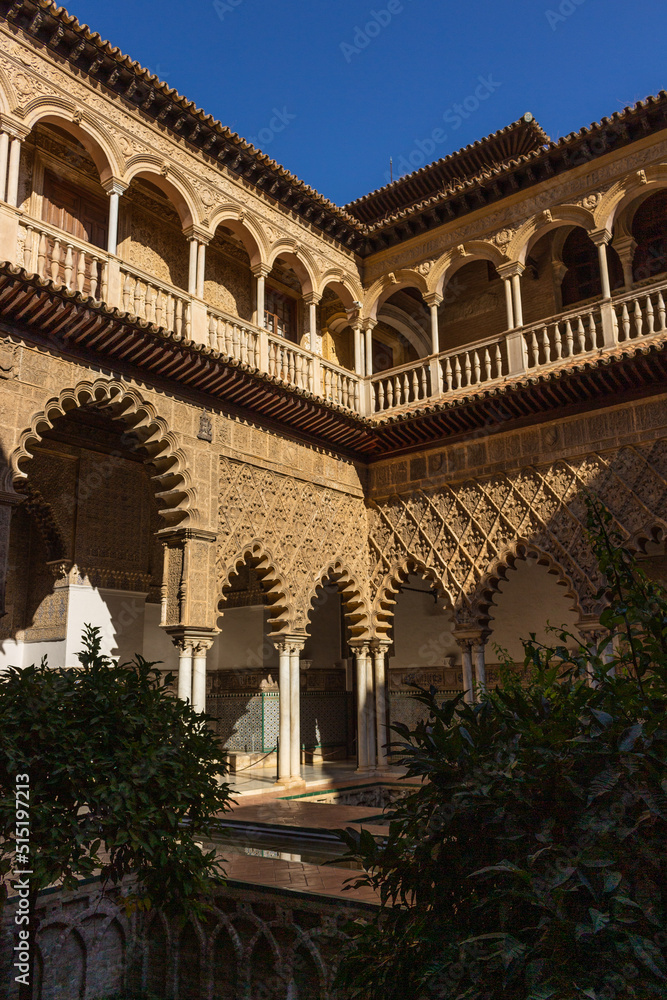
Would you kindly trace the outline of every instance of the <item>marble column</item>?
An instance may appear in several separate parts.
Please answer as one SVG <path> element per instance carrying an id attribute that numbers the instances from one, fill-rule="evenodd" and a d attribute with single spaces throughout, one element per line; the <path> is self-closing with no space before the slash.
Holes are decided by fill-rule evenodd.
<path id="1" fill-rule="evenodd" d="M 473 665 L 472 654 L 472 640 L 467 637 L 454 638 L 462 652 L 462 665 L 464 696 L 464 701 L 471 705 L 474 700 Z"/>
<path id="2" fill-rule="evenodd" d="M 117 255 L 119 215 L 120 198 L 126 189 L 126 185 L 119 181 L 113 180 L 106 183 L 104 186 L 109 199 L 107 253 Z"/>
<path id="3" fill-rule="evenodd" d="M 198 249 L 198 241 L 196 237 L 189 237 L 189 260 L 188 283 L 188 291 L 190 295 L 195 295 L 197 288 L 197 271 Z"/>
<path id="4" fill-rule="evenodd" d="M 192 648 L 193 654 L 192 695 L 192 706 L 194 711 L 200 714 L 205 713 L 206 707 L 206 669 L 207 653 L 212 645 L 212 640 L 195 640 Z"/>
<path id="5" fill-rule="evenodd" d="M 8 205 L 18 207 L 18 195 L 20 168 L 20 159 L 22 142 L 20 138 L 12 136 L 9 151 L 9 162 L 6 199 Z"/>
<path id="6" fill-rule="evenodd" d="M 193 645 L 191 640 L 183 639 L 179 639 L 176 644 L 179 652 L 178 689 L 177 687 L 178 696 L 181 700 L 191 703 L 192 698 Z"/>
<path id="7" fill-rule="evenodd" d="M 198 298 L 203 299 L 204 295 L 205 267 L 206 243 L 200 241 L 198 246 L 197 263 L 196 294 Z"/>
<path id="8" fill-rule="evenodd" d="M 5 201 L 7 184 L 7 176 L 9 153 L 10 136 L 5 132 L 0 132 L 0 201 Z"/>
<path id="9" fill-rule="evenodd" d="M 373 370 L 372 331 L 376 324 L 376 321 L 367 321 L 365 325 L 365 375 L 368 377 L 372 376 Z"/>
<path id="10" fill-rule="evenodd" d="M 375 673 L 375 703 L 377 754 L 377 769 L 383 771 L 389 767 L 386 745 L 390 739 L 388 724 L 388 711 L 386 681 L 386 656 L 390 643 L 386 641 L 377 640 L 373 645 L 373 653 Z"/>
<path id="11" fill-rule="evenodd" d="M 611 295 L 610 278 L 609 273 L 607 251 L 607 245 L 612 235 L 605 230 L 600 230 L 590 236 L 597 247 L 602 295 L 602 299 L 609 299 Z"/>
<path id="12" fill-rule="evenodd" d="M 481 637 L 473 642 L 472 651 L 474 660 L 476 687 L 479 695 L 486 690 L 486 680 L 485 657 L 486 639 Z"/>
<path id="13" fill-rule="evenodd" d="M 290 644 L 290 780 L 294 782 L 301 780 L 301 744 L 300 711 L 301 687 L 300 682 L 300 654 L 306 642 L 293 640 Z"/>
<path id="14" fill-rule="evenodd" d="M 513 330 L 515 326 L 514 321 L 513 295 L 512 290 L 512 280 L 510 276 L 502 278 L 505 292 L 507 330 L 509 331 Z"/>
<path id="15" fill-rule="evenodd" d="M 357 375 L 362 376 L 364 375 L 363 365 L 362 332 L 360 325 L 356 325 L 353 327 L 354 337 L 354 370 Z"/>
<path id="16" fill-rule="evenodd" d="M 520 273 L 516 272 L 511 277 L 513 295 L 514 317 L 516 327 L 523 327 L 523 312 L 522 303 L 521 280 Z"/>
<path id="17" fill-rule="evenodd" d="M 368 645 L 362 644 L 354 648 L 356 664 L 357 696 L 357 771 L 367 771 L 369 766 L 368 755 L 368 730 L 367 695 Z"/>
<path id="18" fill-rule="evenodd" d="M 278 756 L 278 781 L 284 783 L 288 781 L 291 773 L 290 739 L 291 735 L 290 710 L 290 686 L 291 656 L 289 644 L 285 641 L 275 643 L 279 653 L 279 733 Z"/>
<path id="19" fill-rule="evenodd" d="M 257 314 L 256 321 L 256 325 L 263 329 L 265 326 L 265 289 L 266 279 L 264 273 L 256 274 L 256 310 Z"/>

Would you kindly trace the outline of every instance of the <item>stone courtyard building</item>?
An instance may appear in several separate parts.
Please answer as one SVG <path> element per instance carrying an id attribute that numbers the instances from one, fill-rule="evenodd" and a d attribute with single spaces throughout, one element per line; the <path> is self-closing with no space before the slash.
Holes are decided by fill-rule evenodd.
<path id="1" fill-rule="evenodd" d="M 598 570 L 585 533 L 585 493 L 594 490 L 611 509 L 618 530 L 656 575 L 663 574 L 666 482 L 667 96 L 664 92 L 553 143 L 530 114 L 472 145 L 339 208 L 47 0 L 0 1 L 0 602 L 0 664 L 75 664 L 84 622 L 102 627 L 106 653 L 126 658 L 138 652 L 176 673 L 179 694 L 212 716 L 236 766 L 274 767 L 283 783 L 299 783 L 303 763 L 356 757 L 360 771 L 386 768 L 387 725 L 412 718 L 411 680 L 469 693 L 494 680 L 501 646 L 521 660 L 520 636 L 562 623 L 586 641 L 599 629 Z"/>

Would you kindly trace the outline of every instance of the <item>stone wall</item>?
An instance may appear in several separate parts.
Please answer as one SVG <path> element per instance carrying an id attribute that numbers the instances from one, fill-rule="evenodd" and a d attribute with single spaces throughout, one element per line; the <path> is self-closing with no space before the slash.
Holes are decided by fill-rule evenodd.
<path id="1" fill-rule="evenodd" d="M 157 913 L 127 916 L 123 907 L 109 897 L 100 897 L 97 883 L 89 882 L 73 892 L 43 892 L 39 904 L 37 997 L 44 1000 L 99 1000 L 116 995 L 135 997 L 142 989 L 163 1000 L 282 1000 L 288 996 L 298 1000 L 343 1000 L 332 986 L 345 936 L 342 925 L 374 908 L 346 900 L 327 900 L 294 892 L 289 893 L 231 883 L 215 897 L 213 910 L 205 920 L 193 920 L 182 927 Z M 16 1000 L 18 993 L 11 968 L 14 929 L 12 899 L 8 900 L 2 918 L 2 943 L 0 969 L 0 1000 Z"/>

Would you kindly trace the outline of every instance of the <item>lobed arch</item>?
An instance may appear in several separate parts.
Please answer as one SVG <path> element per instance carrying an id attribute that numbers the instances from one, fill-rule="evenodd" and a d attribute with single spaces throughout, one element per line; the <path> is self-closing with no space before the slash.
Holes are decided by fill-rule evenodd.
<path id="1" fill-rule="evenodd" d="M 454 615 L 455 603 L 450 586 L 450 582 L 443 579 L 436 570 L 414 556 L 405 556 L 388 570 L 378 588 L 373 604 L 372 620 L 375 627 L 375 634 L 379 637 L 388 634 L 393 618 L 393 606 L 396 602 L 394 597 L 400 590 L 401 586 L 411 574 L 418 574 L 432 583 L 439 597 L 444 603 L 445 609 Z"/>
<path id="2" fill-rule="evenodd" d="M 208 220 L 211 237 L 215 235 L 218 226 L 223 225 L 232 231 L 242 242 L 250 259 L 251 269 L 260 265 L 267 265 L 269 242 L 259 219 L 235 205 L 228 204 L 217 207 Z"/>
<path id="3" fill-rule="evenodd" d="M 176 434 L 170 430 L 166 420 L 158 414 L 153 404 L 143 399 L 139 393 L 119 380 L 108 380 L 100 378 L 93 382 L 85 381 L 64 389 L 56 397 L 51 397 L 33 417 L 30 426 L 21 433 L 18 445 L 10 457 L 10 465 L 16 485 L 29 478 L 25 466 L 32 457 L 31 448 L 42 440 L 43 432 L 52 428 L 54 421 L 68 412 L 88 406 L 95 406 L 125 426 L 131 442 L 154 468 L 153 479 L 157 501 L 161 504 L 160 515 L 168 526 L 183 525 L 196 526 L 199 521 L 199 512 L 196 506 L 197 492 L 190 479 L 185 454 L 179 446 Z"/>
<path id="4" fill-rule="evenodd" d="M 268 256 L 267 263 L 271 269 L 279 258 L 286 262 L 295 272 L 300 281 L 303 295 L 315 293 L 318 286 L 316 266 L 314 260 L 308 250 L 291 239 L 282 239 L 273 245 Z"/>
<path id="5" fill-rule="evenodd" d="M 369 633 L 370 616 L 366 600 L 362 594 L 360 586 L 349 568 L 340 560 L 336 559 L 323 566 L 318 573 L 314 583 L 307 595 L 307 607 L 309 612 L 318 590 L 329 580 L 336 584 L 341 597 L 344 611 L 344 616 L 350 633 L 353 638 L 368 637 Z"/>
<path id="6" fill-rule="evenodd" d="M 653 194 L 660 190 L 667 188 L 667 163 L 660 163 L 632 172 L 611 186 L 607 192 L 603 195 L 595 211 L 595 217 L 597 228 L 604 228 L 611 232 L 619 217 L 628 206 L 639 197 Z"/>
<path id="7" fill-rule="evenodd" d="M 630 536 L 624 544 L 629 551 L 634 554 L 646 554 L 647 546 L 651 544 L 664 544 L 667 540 L 667 521 L 661 520 L 656 520 L 649 523 Z"/>
<path id="8" fill-rule="evenodd" d="M 23 123 L 29 130 L 40 124 L 52 124 L 61 127 L 82 144 L 94 161 L 102 185 L 122 177 L 125 171 L 125 160 L 114 138 L 101 128 L 93 114 L 88 110 L 77 107 L 73 101 L 55 96 L 41 96 L 30 102 L 24 110 Z"/>
<path id="9" fill-rule="evenodd" d="M 294 603 L 285 580 L 277 569 L 277 563 L 269 550 L 260 539 L 254 539 L 243 546 L 221 570 L 218 588 L 221 602 L 225 601 L 226 592 L 230 590 L 232 585 L 232 578 L 246 562 L 250 563 L 260 580 L 262 587 L 266 591 L 272 616 L 268 622 L 274 627 L 271 636 L 275 637 L 282 633 L 291 631 L 294 618 Z M 224 603 L 219 612 L 224 615 Z"/>
<path id="10" fill-rule="evenodd" d="M 129 158 L 122 181 L 129 187 L 133 179 L 145 179 L 161 190 L 172 203 L 178 213 L 183 229 L 200 224 L 199 201 L 190 183 L 178 170 L 170 167 L 166 171 L 164 161 L 160 156 L 143 154 Z"/>
<path id="11" fill-rule="evenodd" d="M 501 252 L 495 245 L 483 240 L 475 240 L 445 252 L 435 263 L 428 276 L 428 291 L 432 294 L 444 296 L 446 286 L 455 273 L 467 265 L 476 261 L 489 261 L 497 268 L 508 262 L 508 257 Z"/>
<path id="12" fill-rule="evenodd" d="M 416 270 L 402 269 L 383 276 L 375 281 L 367 291 L 364 302 L 363 313 L 366 318 L 377 320 L 377 315 L 380 308 L 385 301 L 398 291 L 408 287 L 415 288 L 424 296 L 428 293 L 429 289 L 426 278 Z"/>
<path id="13" fill-rule="evenodd" d="M 595 596 L 592 591 L 589 595 L 580 594 L 576 585 L 560 563 L 548 552 L 528 539 L 517 539 L 500 554 L 486 571 L 467 600 L 467 613 L 480 628 L 486 628 L 493 617 L 490 610 L 500 589 L 501 583 L 507 580 L 507 572 L 516 569 L 516 562 L 535 558 L 537 564 L 547 567 L 548 573 L 558 577 L 558 583 L 565 588 L 565 595 L 571 602 L 571 609 L 581 616 L 590 609 L 584 610 L 585 597 L 591 599 Z"/>
<path id="14" fill-rule="evenodd" d="M 522 225 L 516 233 L 508 246 L 508 254 L 506 261 L 518 262 L 524 265 L 533 246 L 544 236 L 548 233 L 563 227 L 578 227 L 583 229 L 589 234 L 597 229 L 594 214 L 587 209 L 577 205 L 562 205 L 542 213 L 538 213 Z"/>

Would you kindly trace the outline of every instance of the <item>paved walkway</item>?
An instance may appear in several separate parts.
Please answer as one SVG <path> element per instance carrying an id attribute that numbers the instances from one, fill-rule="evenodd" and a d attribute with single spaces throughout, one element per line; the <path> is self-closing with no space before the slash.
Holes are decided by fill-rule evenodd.
<path id="1" fill-rule="evenodd" d="M 352 904 L 356 902 L 376 905 L 380 904 L 379 896 L 369 887 L 345 890 L 345 882 L 356 874 L 353 870 L 328 866 L 321 866 L 298 862 L 229 853 L 224 865 L 228 880 L 247 884 L 267 886 L 283 892 L 296 892 L 343 899 Z"/>

